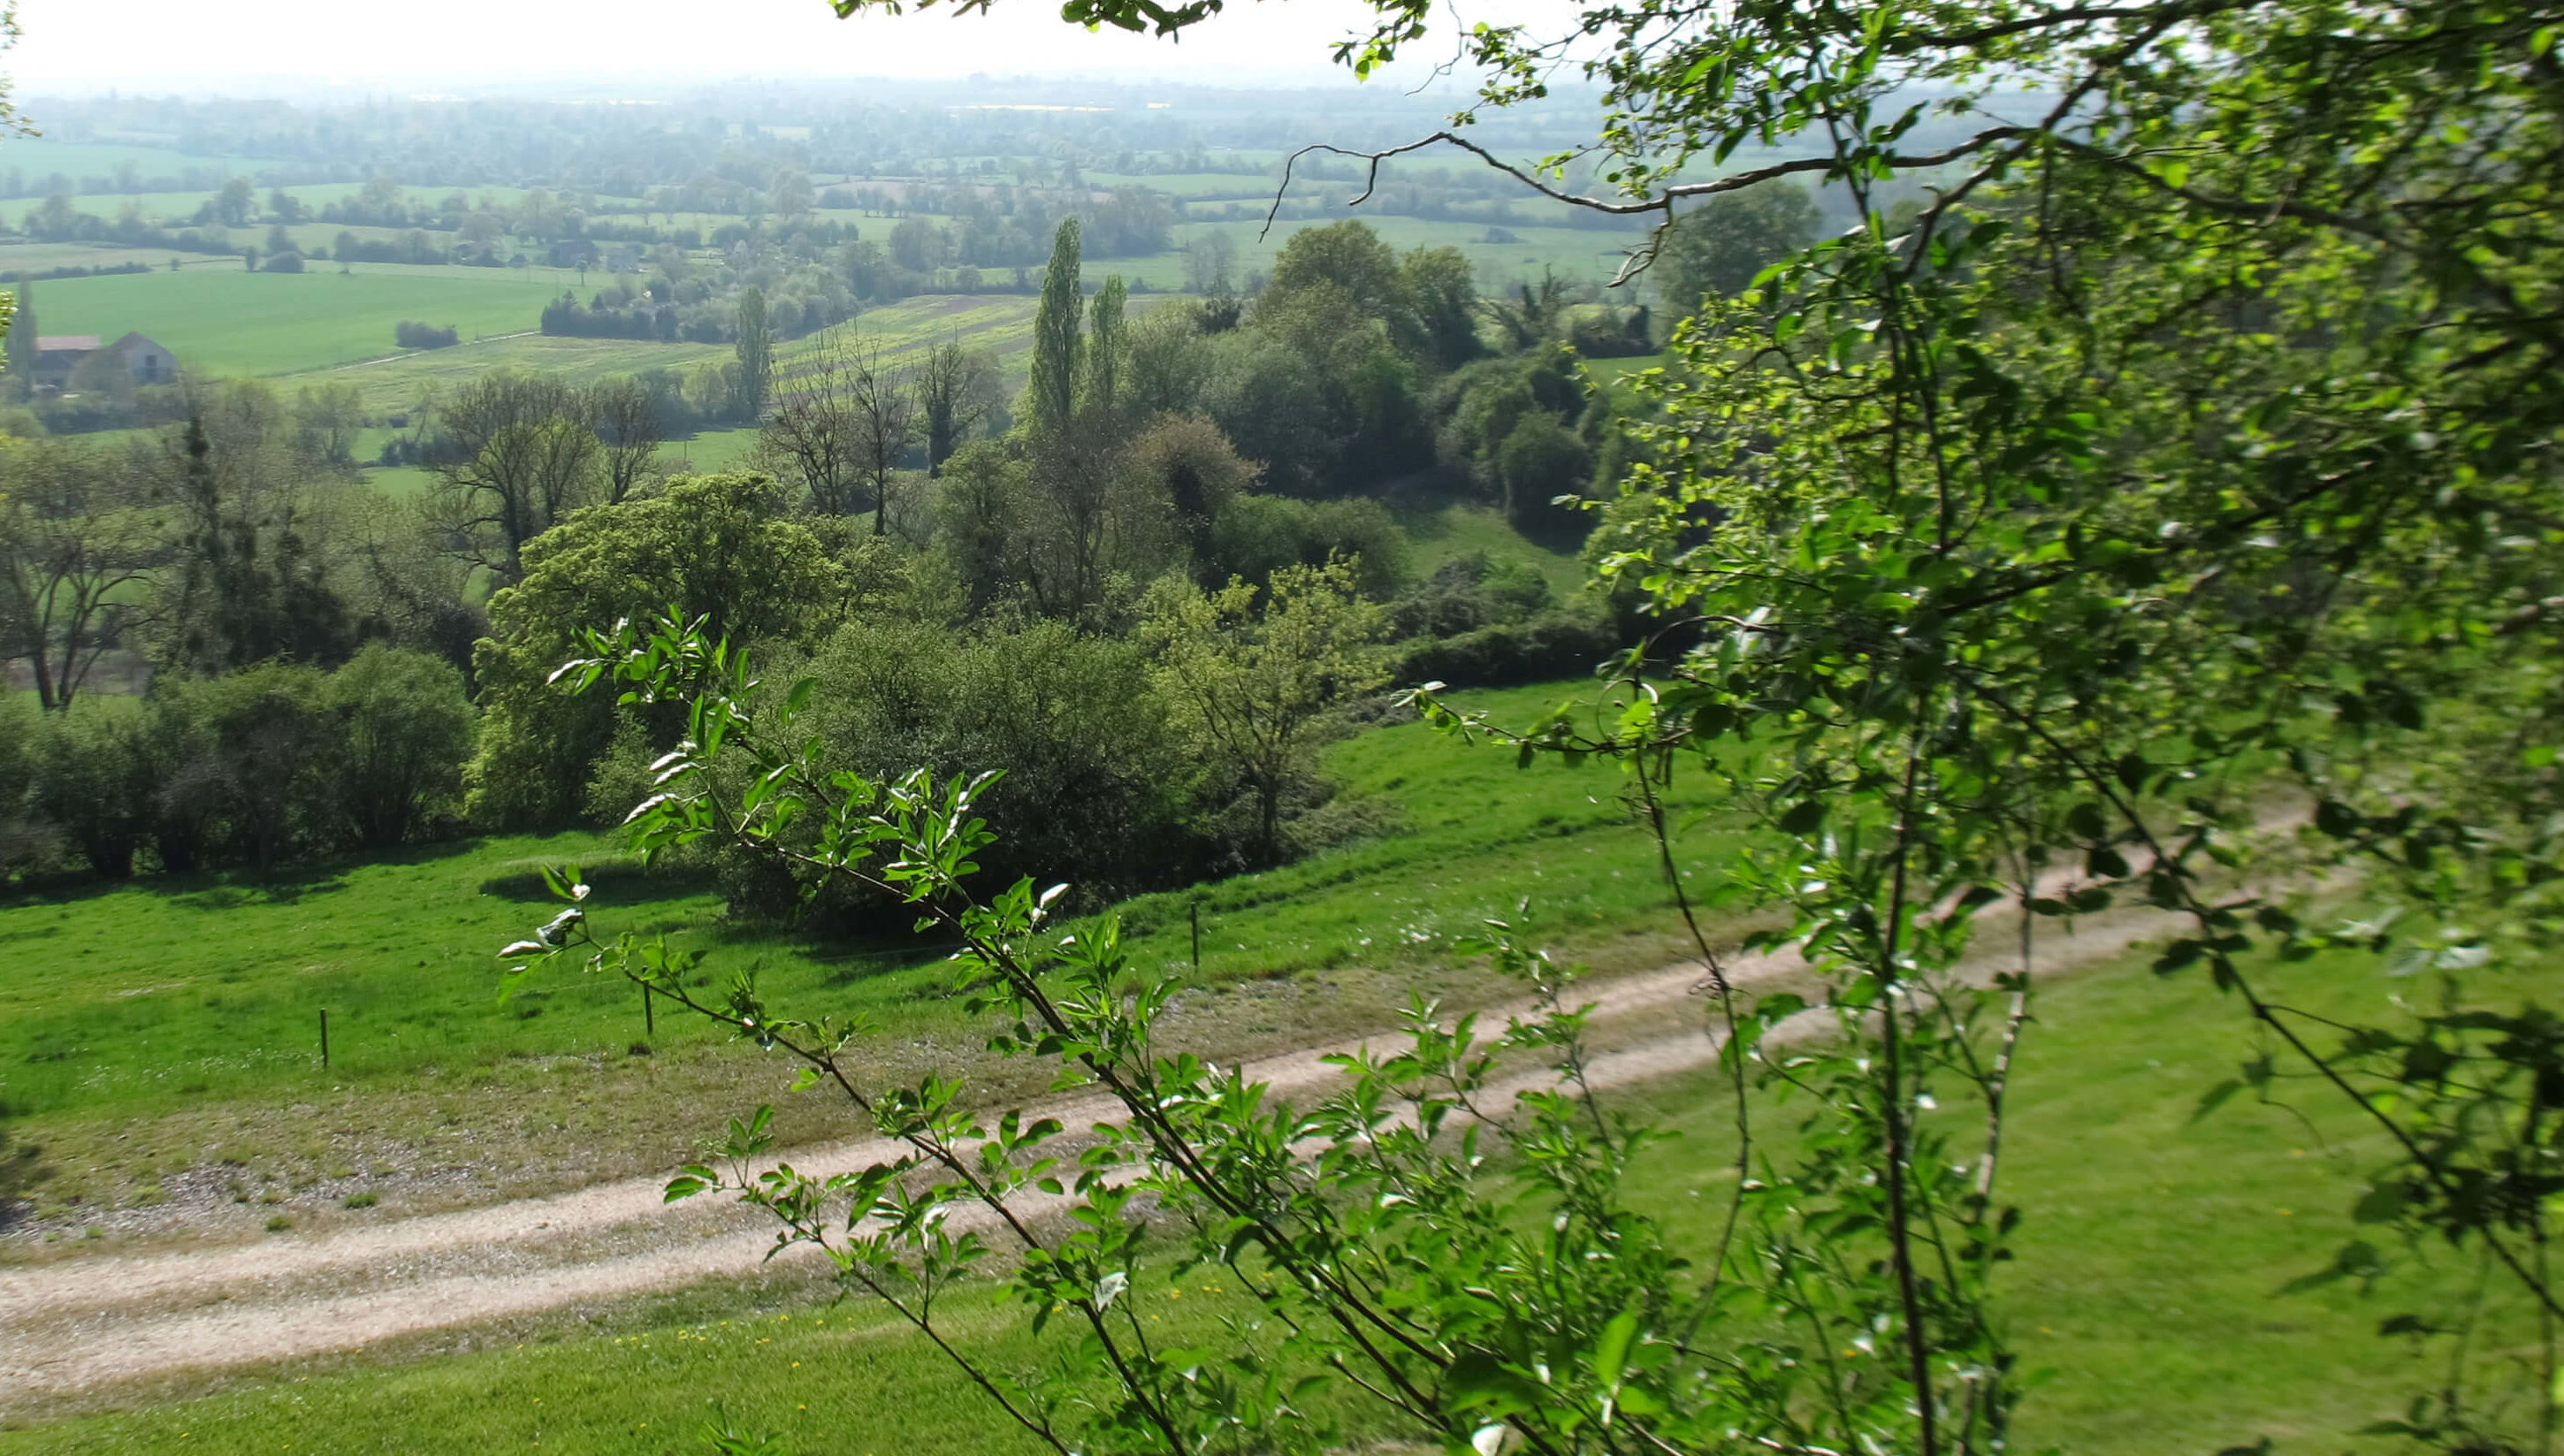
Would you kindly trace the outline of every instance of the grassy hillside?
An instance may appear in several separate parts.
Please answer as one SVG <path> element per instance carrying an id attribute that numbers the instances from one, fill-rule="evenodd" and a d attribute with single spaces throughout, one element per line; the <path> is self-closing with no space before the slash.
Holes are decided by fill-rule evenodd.
<path id="1" fill-rule="evenodd" d="M 619 1051 L 636 1036 L 641 1009 L 627 986 L 571 978 L 498 1007 L 494 951 L 543 912 L 532 875 L 536 864 L 585 862 L 600 874 L 600 918 L 667 932 L 708 952 L 707 977 L 755 968 L 780 996 L 816 992 L 884 1014 L 924 983 L 875 970 L 897 947 L 817 944 L 725 929 L 708 887 L 627 870 L 604 835 L 484 839 L 296 874 L 165 877 L 0 906 L 0 937 L 14 972 L 0 991 L 0 1100 L 18 1116 L 105 1109 L 141 1114 L 180 1099 L 298 1085 L 319 1073 L 318 1012 L 332 1012 L 333 1081 L 402 1073 L 430 1063 Z M 1205 886 L 1205 974 L 1215 980 L 1401 956 L 1399 948 L 1471 932 L 1479 916 L 1510 912 L 1523 896 L 1570 940 L 1581 924 L 1641 925 L 1659 896 L 1636 837 L 1624 833 L 1609 769 L 1517 771 L 1510 752 L 1461 746 L 1413 723 L 1372 729 L 1333 746 L 1327 762 L 1346 802 L 1370 807 L 1386 830 L 1277 870 Z M 1579 689 L 1578 684 L 1462 696 L 1508 717 L 1523 718 Z M 1174 955 L 1148 929 L 1195 896 L 1189 892 L 1132 902 L 1144 954 Z"/>
<path id="2" fill-rule="evenodd" d="M 2346 1285 L 2287 1295 L 2283 1283 L 2323 1266 L 2352 1227 L 2345 1210 L 2364 1148 L 2362 1130 L 2320 1099 L 2304 1115 L 2239 1101 L 2204 1122 L 2192 1117 L 2200 1089 L 2252 1049 L 2245 1022 L 2202 980 L 2151 977 L 2140 954 L 2049 985 L 2015 1081 L 2005 1193 L 2028 1213 L 2001 1304 L 2027 1367 L 2044 1372 L 2023 1410 L 2015 1448 L 2119 1456 L 2216 1450 L 2273 1436 L 2278 1453 L 2343 1451 L 2354 1428 L 2397 1411 L 2408 1392 L 2437 1383 L 2446 1365 L 2373 1331 L 2409 1292 L 2455 1284 L 2465 1272 L 2424 1250 L 2371 1292 Z M 955 1371 L 871 1305 L 827 1303 L 784 1281 L 703 1289 L 517 1331 L 500 1349 L 387 1364 L 381 1359 L 286 1367 L 212 1396 L 0 1434 L 6 1456 L 108 1451 L 479 1453 L 510 1445 L 572 1453 L 679 1453 L 704 1449 L 697 1431 L 718 1402 L 747 1426 L 782 1432 L 790 1451 L 952 1456 L 1018 1450 L 1016 1438 Z M 1619 1096 L 1622 1106 L 1652 1111 L 1683 1136 L 1655 1146 L 1637 1168 L 1639 1200 L 1678 1237 L 1705 1247 L 1715 1232 L 1728 1113 L 1716 1078 L 1688 1078 Z M 1151 1278 L 1132 1292 L 1155 1330 L 1181 1337 L 1242 1305 L 1218 1275 L 1194 1271 L 1179 1282 Z M 2310 1007 L 2356 1013 L 2383 994 L 2371 966 L 2321 962 L 2261 969 L 2268 990 Z M 1010 1310 L 957 1298 L 954 1328 L 966 1347 L 1010 1364 L 1026 1351 Z M 2493 1368 L 2514 1354 L 2499 1322 L 2477 1360 Z"/>
<path id="3" fill-rule="evenodd" d="M 537 862 L 577 861 L 600 868 L 599 926 L 656 932 L 706 953 L 706 984 L 751 973 L 782 1003 L 885 1023 L 885 1055 L 914 1056 L 913 1041 L 976 1044 L 941 993 L 931 951 L 895 944 L 826 943 L 722 922 L 718 900 L 701 884 L 613 873 L 611 845 L 593 835 L 489 840 L 423 849 L 391 861 L 321 866 L 297 875 L 169 878 L 0 906 L 0 943 L 14 972 L 0 987 L 0 1097 L 22 1134 L 50 1145 L 59 1174 L 39 1195 L 50 1210 L 150 1200 L 171 1172 L 216 1155 L 255 1164 L 293 1181 L 363 1163 L 357 1144 L 402 1147 L 379 1157 L 404 1166 L 447 1136 L 523 1122 L 524 1106 L 574 1075 L 583 1111 L 567 1125 L 536 1118 L 505 1151 L 530 1176 L 556 1154 L 597 1170 L 649 1165 L 692 1136 L 665 1108 L 606 1119 L 622 1093 L 760 1075 L 703 1030 L 663 1021 L 648 1039 L 637 994 L 625 984 L 562 974 L 500 1007 L 493 952 L 546 913 L 531 888 Z M 1669 959 L 1669 903 L 1642 839 L 1626 831 L 1608 769 L 1517 771 L 1507 751 L 1461 746 L 1409 724 L 1372 729 L 1332 746 L 1327 766 L 1343 788 L 1330 816 L 1363 836 L 1274 871 L 1128 904 L 1135 955 L 1156 965 L 1190 959 L 1189 905 L 1201 903 L 1206 981 L 1354 979 L 1380 994 L 1344 997 L 1287 1026 L 1266 1017 L 1200 1034 L 1284 1040 L 1380 1015 L 1409 968 L 1447 959 L 1446 945 L 1493 914 L 1524 920 L 1548 941 L 1619 965 Z M 1509 719 L 1526 719 L 1582 686 L 1568 684 L 1465 696 Z M 284 1108 L 321 1096 L 352 1142 L 316 1147 Z M 1704 860 L 1726 854 L 1732 842 L 1705 832 L 1693 847 Z M 320 1067 L 318 1017 L 329 1012 L 332 1065 Z"/>
<path id="4" fill-rule="evenodd" d="M 1413 542 L 1408 568 L 1412 577 L 1427 577 L 1444 562 L 1475 552 L 1526 560 L 1539 569 L 1548 582 L 1553 597 L 1560 602 L 1574 601 L 1585 593 L 1589 573 L 1575 555 L 1543 548 L 1529 541 L 1496 509 L 1476 506 L 1451 506 L 1399 518 Z"/>

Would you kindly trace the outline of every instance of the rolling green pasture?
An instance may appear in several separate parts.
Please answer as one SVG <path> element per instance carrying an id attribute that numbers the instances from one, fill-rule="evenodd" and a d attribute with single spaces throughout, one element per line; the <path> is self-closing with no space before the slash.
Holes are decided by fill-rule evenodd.
<path id="1" fill-rule="evenodd" d="M 1511 751 L 1483 744 L 1470 747 L 1410 722 L 1375 728 L 1332 746 L 1325 761 L 1344 801 L 1390 816 L 1391 829 L 1269 871 L 1124 904 L 1125 942 L 1143 964 L 1173 965 L 1190 956 L 1188 905 L 1202 905 L 1203 974 L 1213 981 L 1425 958 L 1454 940 L 1481 934 L 1487 918 L 1506 918 L 1547 943 L 1618 970 L 1664 963 L 1680 955 L 1666 937 L 1675 910 L 1645 839 L 1631 830 L 1616 769 L 1604 766 L 1568 767 L 1550 759 L 1520 770 Z M 1566 701 L 1593 695 L 1596 684 L 1575 682 L 1454 695 L 1454 702 L 1489 710 L 1499 722 L 1525 723 Z M 1686 878 L 1715 871 L 1746 844 L 1743 837 L 1706 825 L 1684 835 Z M 1708 806 L 1696 782 L 1678 777 L 1667 797 L 1678 816 L 1696 816 Z"/>
<path id="2" fill-rule="evenodd" d="M 2246 1447 L 2265 1435 L 2277 1456 L 2369 1449 L 2350 1434 L 2445 1377 L 2446 1359 L 2374 1335 L 2381 1317 L 2463 1283 L 2463 1261 L 2418 1248 L 2371 1291 L 2346 1284 L 2287 1294 L 2287 1281 L 2322 1268 L 2348 1236 L 2368 1135 L 2344 1112 L 2312 1096 L 2296 1111 L 2236 1101 L 2205 1121 L 2193 1117 L 2200 1092 L 2254 1049 L 2245 1020 L 2202 980 L 2152 977 L 2141 953 L 2048 984 L 2016 1070 L 2003 1193 L 2027 1214 L 2002 1281 L 2000 1314 L 2036 1384 L 2020 1414 L 2015 1449 L 2128 1456 Z M 782 1283 L 706 1286 L 527 1332 L 514 1347 L 388 1363 L 382 1357 L 283 1367 L 214 1395 L 0 1433 L 6 1456 L 107 1451 L 477 1453 L 511 1446 L 576 1453 L 680 1453 L 704 1449 L 697 1432 L 718 1401 L 744 1426 L 780 1433 L 789 1451 L 950 1456 L 1028 1449 L 941 1357 L 872 1305 L 827 1302 Z M 1613 1096 L 1625 1110 L 1653 1114 L 1679 1136 L 1646 1151 L 1632 1172 L 1634 1200 L 1704 1252 L 1714 1237 L 1729 1169 L 1726 1095 L 1715 1077 L 1687 1077 Z M 2309 1009 L 2353 1016 L 2375 1011 L 2386 990 L 2372 961 L 2321 961 L 2256 968 L 2270 991 Z M 1130 1294 L 1155 1331 L 1184 1339 L 1243 1306 L 1218 1272 L 1175 1276 L 1165 1263 Z M 1012 1310 L 962 1298 L 949 1303 L 960 1344 L 1005 1366 L 1030 1353 Z M 2530 1345 L 2530 1323 L 2498 1309 L 2473 1364 L 2496 1376 Z M 1788 1138 L 1790 1107 L 1766 1108 L 1771 1133 Z M 1358 1421 L 1346 1436 L 1392 1436 Z"/>
<path id="3" fill-rule="evenodd" d="M 2293 1295 L 2282 1286 L 2323 1269 L 2347 1240 L 2387 1241 L 2349 1216 L 2384 1144 L 2356 1110 L 2310 1083 L 2283 1079 L 2283 1106 L 2239 1099 L 2200 1119 L 2200 1096 L 2261 1050 L 2242 1009 L 2200 975 L 2156 976 L 2142 951 L 2046 984 L 2016 1061 L 1999 1196 L 2026 1212 L 2001 1288 L 2003 1314 L 2025 1369 L 2040 1372 L 2010 1448 L 2102 1456 L 2216 1452 L 2271 1438 L 2276 1456 L 2408 1449 L 2392 1442 L 2353 1442 L 2358 1427 L 2400 1414 L 2411 1395 L 2439 1387 L 2449 1371 L 2445 1345 L 2430 1354 L 2375 1333 L 2384 1318 L 2470 1284 L 2473 1261 L 2431 1246 L 2390 1249 L 2393 1272 L 2365 1291 L 2353 1280 Z M 1681 1136 L 1655 1149 L 1641 1206 L 1677 1222 L 1717 1204 L 1733 1178 L 1728 1103 L 1713 1079 L 1700 1076 L 1659 1088 L 1638 1101 Z M 2262 960 L 2248 967 L 2265 994 L 2312 1013 L 2350 1020 L 2390 1016 L 2389 1000 L 2412 983 L 2388 979 L 2379 958 L 2346 953 L 2291 965 Z M 2492 1325 L 2473 1352 L 2476 1372 L 2509 1381 L 2533 1348 L 2533 1323 L 2494 1299 Z M 1791 1104 L 1765 1120 L 1763 1137 L 1792 1137 Z M 1978 1130 L 1952 1126 L 1963 1149 Z"/>
<path id="4" fill-rule="evenodd" d="M 386 264 L 343 274 L 329 266 L 299 275 L 256 274 L 241 268 L 62 280 L 40 286 L 39 312 L 47 333 L 95 333 L 108 339 L 138 329 L 170 348 L 187 368 L 209 375 L 270 375 L 391 354 L 394 325 L 405 318 L 458 327 L 466 337 L 534 330 L 542 307 L 562 286 L 550 270 L 397 268 Z"/>
<path id="5" fill-rule="evenodd" d="M 291 378 L 283 383 L 347 383 L 357 387 L 369 414 L 414 408 L 430 390 L 446 392 L 485 372 L 505 368 L 553 373 L 578 384 L 659 367 L 683 368 L 730 354 L 728 345 L 640 340 L 571 338 L 527 334 L 469 341 L 451 348 L 397 353 L 376 349 L 383 356 Z M 857 339 L 879 345 L 894 363 L 903 363 L 930 344 L 952 338 L 992 351 L 1008 374 L 1019 376 L 1028 365 L 1031 317 L 1037 301 L 1020 295 L 923 296 L 864 312 L 850 324 Z M 843 325 L 780 346 L 777 365 L 787 380 L 850 326 Z M 401 273 L 435 278 L 496 271 L 468 269 L 402 269 Z M 557 295 L 559 284 L 546 284 L 527 319 L 528 328 L 537 321 L 541 303 Z M 50 293 L 39 295 L 49 330 L 54 327 Z M 387 345 L 392 322 L 385 322 L 381 334 Z M 425 321 L 445 322 L 448 313 Z"/>
<path id="6" fill-rule="evenodd" d="M 669 1087 L 754 1102 L 775 1096 L 758 1061 L 733 1059 L 713 1031 L 661 1020 L 652 1040 L 631 986 L 559 970 L 503 1008 L 492 953 L 549 913 L 531 887 L 537 862 L 590 865 L 600 930 L 660 933 L 704 953 L 708 986 L 747 972 L 795 1012 L 862 1013 L 891 1030 L 878 1047 L 885 1067 L 974 1055 L 977 1038 L 941 991 L 932 951 L 907 943 L 837 943 L 727 922 L 707 886 L 624 870 L 601 835 L 457 843 L 278 876 L 171 877 L 0 904 L 0 1093 L 13 1133 L 48 1146 L 60 1174 L 36 1193 L 43 1209 L 152 1202 L 167 1174 L 208 1159 L 235 1161 L 297 1184 L 368 1158 L 313 1144 L 291 1104 L 326 1102 L 328 1123 L 398 1166 L 455 1138 L 507 1162 L 489 1186 L 644 1171 L 682 1153 L 698 1136 Z M 1343 789 L 1334 813 L 1361 836 L 1277 870 L 1125 904 L 1134 956 L 1156 968 L 1189 959 L 1189 904 L 1202 904 L 1203 982 L 1256 984 L 1232 1023 L 1215 998 L 1181 1034 L 1211 1049 L 1286 1045 L 1384 1020 L 1411 976 L 1448 969 L 1448 945 L 1500 914 L 1565 951 L 1608 967 L 1652 966 L 1676 957 L 1668 897 L 1643 840 L 1626 829 L 1608 770 L 1518 769 L 1503 749 L 1460 746 L 1411 724 L 1374 728 L 1331 746 L 1326 764 Z M 1582 684 L 1461 695 L 1509 720 L 1527 720 Z M 1704 831 L 1688 847 L 1705 864 L 1731 851 L 1733 839 Z M 319 1015 L 329 1012 L 332 1065 L 320 1065 Z M 1280 1015 L 1270 1000 L 1306 995 L 1310 1004 Z M 575 1102 L 573 1118 L 527 1113 Z M 812 1121 L 791 1136 L 824 1136 L 833 1125 Z"/>
<path id="7" fill-rule="evenodd" d="M 1476 551 L 1495 557 L 1509 556 L 1532 563 L 1548 581 L 1553 598 L 1563 604 L 1584 596 L 1589 576 L 1576 555 L 1545 549 L 1529 541 L 1494 508 L 1460 505 L 1401 515 L 1400 520 L 1412 543 L 1408 566 L 1410 577 L 1421 579 L 1446 562 Z"/>
<path id="8" fill-rule="evenodd" d="M 501 368 L 552 374 L 578 384 L 659 367 L 683 368 L 730 352 L 728 345 L 560 337 L 524 333 L 466 341 L 450 348 L 396 352 L 380 348 L 377 358 L 323 369 L 300 371 L 278 382 L 290 386 L 319 383 L 354 385 L 369 415 L 415 409 L 431 391 L 447 394 L 476 377 Z M 382 336 L 388 346 L 391 325 L 386 324 Z"/>
<path id="9" fill-rule="evenodd" d="M 706 976 L 755 970 L 780 997 L 815 997 L 824 1008 L 895 1019 L 933 978 L 883 970 L 913 956 L 901 946 L 821 945 L 783 935 L 726 927 L 707 887 L 623 871 L 602 835 L 475 840 L 265 879 L 244 875 L 149 878 L 59 898 L 22 898 L 0 908 L 0 944 L 12 969 L 0 998 L 0 1101 L 18 1118 L 107 1110 L 143 1113 L 185 1098 L 247 1096 L 307 1083 L 319 1074 L 318 1013 L 331 1011 L 334 1081 L 400 1076 L 425 1064 L 617 1051 L 639 1034 L 638 994 L 623 984 L 561 977 L 499 1007 L 493 952 L 548 913 L 532 883 L 539 862 L 602 865 L 598 924 L 662 932 L 707 953 Z M 1624 831 L 1609 771 L 1516 770 L 1509 752 L 1461 746 L 1412 724 L 1374 728 L 1331 747 L 1327 766 L 1347 795 L 1393 815 L 1393 828 L 1271 872 L 1203 886 L 1206 978 L 1228 980 L 1304 968 L 1412 959 L 1532 896 L 1535 923 L 1569 942 L 1590 941 L 1647 924 L 1665 902 L 1640 839 Z M 1127 907 L 1142 957 L 1175 959 L 1183 895 L 1148 897 Z M 1567 684 L 1463 697 L 1523 719 L 1582 686 Z"/>

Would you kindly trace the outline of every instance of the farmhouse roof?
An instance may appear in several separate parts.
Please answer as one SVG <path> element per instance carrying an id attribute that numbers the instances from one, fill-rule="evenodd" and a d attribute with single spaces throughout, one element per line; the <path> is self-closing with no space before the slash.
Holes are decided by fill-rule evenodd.
<path id="1" fill-rule="evenodd" d="M 101 340 L 99 335 L 40 335 L 37 340 L 38 352 L 69 351 L 94 351 L 100 348 Z"/>

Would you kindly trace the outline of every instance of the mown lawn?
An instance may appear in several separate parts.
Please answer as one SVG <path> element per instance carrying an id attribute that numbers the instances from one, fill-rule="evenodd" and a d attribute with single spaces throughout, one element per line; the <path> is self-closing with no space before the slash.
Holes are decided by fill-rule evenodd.
<path id="1" fill-rule="evenodd" d="M 2369 1449 L 2349 1434 L 2443 1377 L 2444 1363 L 2372 1333 L 2381 1318 L 2455 1286 L 2457 1262 L 2424 1249 L 2370 1293 L 2339 1285 L 2292 1295 L 2281 1286 L 2324 1265 L 2346 1235 L 2367 1144 L 2358 1121 L 2314 1095 L 2293 1112 L 2238 1100 L 2207 1120 L 2193 1119 L 2200 1092 L 2249 1050 L 2249 1031 L 2233 1006 L 2198 979 L 2158 980 L 2137 954 L 2049 984 L 2018 1072 L 2004 1195 L 2028 1214 L 2003 1281 L 2002 1313 L 2035 1380 L 2013 1447 L 2116 1456 L 2206 1453 L 2271 1436 L 2277 1456 Z M 504 1348 L 389 1364 L 361 1360 L 285 1368 L 210 1397 L 86 1417 L 0 1435 L 0 1454 L 117 1451 L 479 1453 L 506 1447 L 602 1454 L 702 1451 L 698 1429 L 717 1404 L 747 1425 L 781 1433 L 790 1451 L 915 1456 L 1014 1451 L 1023 1445 L 951 1367 L 871 1306 L 826 1303 L 781 1286 L 697 1289 L 518 1335 Z M 1623 1110 L 1656 1115 L 1679 1134 L 1640 1164 L 1640 1198 L 1679 1238 L 1706 1245 L 1725 1189 L 1728 1108 L 1716 1079 L 1697 1077 L 1617 1096 Z M 2355 1015 L 2376 1009 L 2386 984 L 2364 961 L 2262 968 L 2270 989 L 2308 1007 Z M 1238 1309 L 1220 1274 L 1146 1279 L 1130 1296 L 1173 1336 Z M 1029 1352 L 1012 1313 L 956 1297 L 953 1325 L 967 1349 L 1010 1364 Z M 2525 1324 L 2496 1318 L 2476 1368 L 2496 1373 L 2519 1352 Z M 1785 1139 L 1795 1105 L 1766 1109 L 1766 1127 Z M 1366 1420 L 1349 1435 L 1394 1434 Z"/>

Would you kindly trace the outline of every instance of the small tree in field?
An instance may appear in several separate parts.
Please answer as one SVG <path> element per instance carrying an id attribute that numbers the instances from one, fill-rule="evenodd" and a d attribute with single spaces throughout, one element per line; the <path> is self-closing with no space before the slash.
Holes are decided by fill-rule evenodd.
<path id="1" fill-rule="evenodd" d="M 1386 628 L 1384 613 L 1358 590 L 1356 564 L 1338 556 L 1323 566 L 1294 566 L 1273 573 L 1268 593 L 1237 578 L 1209 593 L 1174 577 L 1158 588 L 1145 632 L 1160 654 L 1159 688 L 1206 753 L 1231 767 L 1255 797 L 1258 813 L 1258 852 L 1268 863 L 1278 855 L 1280 805 L 1285 791 L 1307 772 L 1313 726 L 1325 710 L 1388 681 L 1374 648 Z"/>

